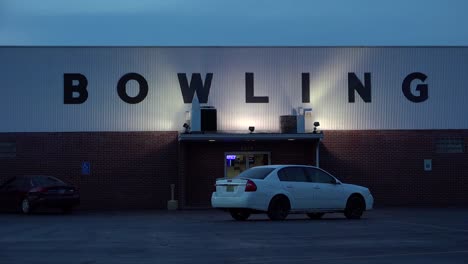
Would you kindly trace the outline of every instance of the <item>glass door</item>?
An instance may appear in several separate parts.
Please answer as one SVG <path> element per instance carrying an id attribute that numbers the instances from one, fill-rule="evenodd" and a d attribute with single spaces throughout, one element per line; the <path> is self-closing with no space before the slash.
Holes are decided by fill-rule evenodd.
<path id="1" fill-rule="evenodd" d="M 242 172 L 249 168 L 256 167 L 254 166 L 269 165 L 270 163 L 270 152 L 228 152 L 230 153 L 225 153 L 224 157 L 225 163 L 225 178 L 233 178 L 238 175 Z"/>

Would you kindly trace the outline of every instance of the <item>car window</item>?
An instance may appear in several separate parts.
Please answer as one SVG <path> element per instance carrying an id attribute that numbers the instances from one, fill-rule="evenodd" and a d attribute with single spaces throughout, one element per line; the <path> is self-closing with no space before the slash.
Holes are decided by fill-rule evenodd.
<path id="1" fill-rule="evenodd" d="M 31 178 L 27 177 L 22 177 L 20 181 L 17 184 L 18 187 L 23 190 L 28 190 L 32 187 Z"/>
<path id="2" fill-rule="evenodd" d="M 278 172 L 278 176 L 280 180 L 280 181 L 284 181 L 301 182 L 307 182 L 309 181 L 307 176 L 305 173 L 304 169 L 301 167 L 287 167 L 282 169 Z"/>
<path id="3" fill-rule="evenodd" d="M 326 173 L 318 169 L 311 168 L 315 171 L 315 182 L 320 183 L 326 183 L 335 184 L 336 182 L 336 180 L 332 177 Z"/>
<path id="4" fill-rule="evenodd" d="M 40 186 L 44 187 L 51 186 L 61 186 L 66 185 L 64 182 L 56 178 L 49 176 L 35 176 L 32 178 L 32 182 L 34 186 Z"/>
<path id="5" fill-rule="evenodd" d="M 255 167 L 250 169 L 249 169 L 241 173 L 234 178 L 238 178 L 255 179 L 263 179 L 271 173 L 274 169 L 275 168 L 261 168 Z"/>

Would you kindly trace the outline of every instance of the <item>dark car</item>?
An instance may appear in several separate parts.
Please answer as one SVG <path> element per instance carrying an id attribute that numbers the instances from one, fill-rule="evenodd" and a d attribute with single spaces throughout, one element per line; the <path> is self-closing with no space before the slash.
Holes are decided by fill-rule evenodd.
<path id="1" fill-rule="evenodd" d="M 80 202 L 80 197 L 78 189 L 52 176 L 18 176 L 10 179 L 0 186 L 0 209 L 11 211 L 18 211 L 26 214 L 30 213 L 39 208 L 57 208 L 62 210 L 66 213 L 71 212 Z"/>

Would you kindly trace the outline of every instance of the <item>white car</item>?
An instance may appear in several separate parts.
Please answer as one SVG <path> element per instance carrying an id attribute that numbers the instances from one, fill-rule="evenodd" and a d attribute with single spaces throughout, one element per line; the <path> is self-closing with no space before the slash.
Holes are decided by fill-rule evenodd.
<path id="1" fill-rule="evenodd" d="M 227 210 L 235 220 L 245 220 L 253 213 L 267 213 L 269 218 L 273 220 L 284 220 L 289 213 L 306 213 L 310 218 L 315 219 L 321 218 L 325 213 L 334 213 L 341 212 L 349 219 L 359 219 L 365 210 L 372 210 L 374 200 L 368 188 L 350 184 L 343 183 L 325 171 L 317 167 L 301 165 L 270 165 L 250 168 L 232 179 L 217 179 L 216 184 L 216 190 L 212 195 L 211 201 L 212 207 Z"/>

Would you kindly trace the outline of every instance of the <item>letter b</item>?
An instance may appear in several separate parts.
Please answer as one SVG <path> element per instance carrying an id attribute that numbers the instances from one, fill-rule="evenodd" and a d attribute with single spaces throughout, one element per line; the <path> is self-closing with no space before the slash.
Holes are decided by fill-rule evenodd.
<path id="1" fill-rule="evenodd" d="M 88 82 L 85 76 L 81 74 L 77 73 L 64 73 L 64 104 L 82 104 L 87 100 L 88 96 L 88 91 L 86 90 Z M 74 97 L 74 93 L 78 93 L 78 97 Z M 77 84 L 72 83 L 77 80 Z"/>

